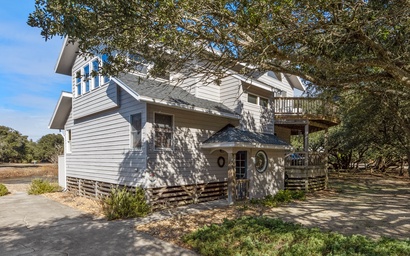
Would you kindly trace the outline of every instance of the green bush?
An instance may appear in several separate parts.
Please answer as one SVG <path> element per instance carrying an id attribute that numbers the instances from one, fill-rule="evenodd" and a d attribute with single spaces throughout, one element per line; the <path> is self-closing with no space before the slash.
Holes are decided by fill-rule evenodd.
<path id="1" fill-rule="evenodd" d="M 6 186 L 5 185 L 0 183 L 0 196 L 3 196 L 8 194 L 9 192 Z"/>
<path id="2" fill-rule="evenodd" d="M 364 236 L 356 235 L 347 236 L 334 232 L 322 231 L 317 228 L 306 228 L 299 224 L 295 224 L 276 219 L 265 217 L 245 217 L 235 220 L 226 220 L 220 225 L 205 226 L 183 237 L 184 242 L 191 246 L 202 255 L 286 255 L 365 255 L 410 255 L 410 241 L 405 241 L 387 238 L 383 238 L 378 240 L 373 240 Z"/>
<path id="3" fill-rule="evenodd" d="M 288 203 L 294 200 L 305 200 L 306 198 L 305 192 L 301 190 L 281 190 L 276 194 L 274 196 L 270 195 L 265 196 L 265 198 L 261 199 L 255 199 L 251 200 L 251 203 L 256 204 L 261 204 L 268 207 L 276 207 L 282 204 Z"/>
<path id="4" fill-rule="evenodd" d="M 57 191 L 61 190 L 61 189 L 58 184 L 54 183 L 51 183 L 50 181 L 38 178 L 34 179 L 33 179 L 30 185 L 28 192 L 28 194 L 33 195 L 37 195 L 47 193 L 57 192 Z"/>
<path id="5" fill-rule="evenodd" d="M 110 195 L 103 199 L 103 211 L 108 220 L 127 218 L 142 217 L 147 215 L 151 210 L 149 205 L 147 204 L 144 191 L 142 188 L 136 188 L 135 191 L 130 191 L 125 188 L 121 189 L 118 188 L 111 190 Z"/>

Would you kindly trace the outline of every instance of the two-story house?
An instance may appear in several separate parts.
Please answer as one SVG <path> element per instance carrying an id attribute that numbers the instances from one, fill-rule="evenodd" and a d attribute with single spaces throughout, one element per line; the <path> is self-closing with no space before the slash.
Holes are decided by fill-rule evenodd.
<path id="1" fill-rule="evenodd" d="M 292 97 L 295 88 L 303 90 L 302 82 L 295 76 L 270 72 L 246 77 L 234 72 L 217 83 L 204 83 L 199 76 L 185 77 L 181 74 L 170 74 L 169 79 L 153 79 L 146 76 L 146 69 L 113 77 L 91 76 L 93 70 L 97 71 L 102 62 L 97 58 L 78 57 L 78 46 L 64 43 L 56 68 L 56 73 L 72 76 L 72 92 L 62 92 L 48 128 L 62 130 L 65 136 L 65 152 L 59 163 L 59 181 L 61 186 L 87 196 L 99 196 L 107 194 L 112 186 L 142 187 L 148 191 L 149 199 L 154 205 L 196 202 L 218 199 L 227 195 L 230 201 L 240 198 L 256 198 L 275 193 L 285 185 L 285 156 L 291 149 L 289 143 L 292 127 L 285 125 L 275 125 L 274 96 Z"/>

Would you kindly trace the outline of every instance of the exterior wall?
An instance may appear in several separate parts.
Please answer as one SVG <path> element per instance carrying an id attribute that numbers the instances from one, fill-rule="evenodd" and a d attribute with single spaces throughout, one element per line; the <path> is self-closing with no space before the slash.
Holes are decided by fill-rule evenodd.
<path id="1" fill-rule="evenodd" d="M 230 123 L 237 126 L 236 120 L 183 110 L 156 105 L 147 104 L 147 133 L 149 137 L 147 167 L 149 174 L 152 179 L 148 182 L 150 187 L 174 186 L 181 185 L 212 182 L 223 181 L 227 181 L 228 164 L 221 168 L 217 164 L 218 157 L 222 156 L 227 160 L 227 154 L 218 150 L 211 154 L 211 150 L 207 149 L 201 149 L 199 144 L 214 133 Z M 153 129 L 154 115 L 156 112 L 164 114 L 169 114 L 173 115 L 174 128 L 173 141 L 173 150 L 155 150 L 153 137 L 154 133 Z"/>
<path id="2" fill-rule="evenodd" d="M 136 151 L 130 149 L 130 126 L 129 119 L 131 114 L 142 113 L 142 138 L 146 137 L 145 133 L 146 113 L 146 104 L 138 101 L 133 98 L 126 92 L 119 90 L 118 97 L 121 104 L 119 108 L 110 109 L 83 118 L 73 119 L 71 113 L 66 125 L 65 130 L 71 130 L 71 153 L 66 151 L 66 170 L 67 176 L 133 186 L 138 185 L 143 185 L 144 181 L 144 171 L 146 167 L 146 143 L 143 142 L 142 150 Z M 109 85 L 103 85 L 101 89 L 107 92 L 104 88 Z M 111 97 L 106 93 L 106 97 Z"/>
<path id="3" fill-rule="evenodd" d="M 205 99 L 217 102 L 221 102 L 220 93 L 220 86 L 211 81 L 203 81 L 204 77 L 199 75 L 192 75 L 186 74 L 185 78 L 183 73 L 172 74 L 171 83 L 175 85 L 181 87 L 198 98 Z"/>
<path id="4" fill-rule="evenodd" d="M 243 83 L 242 85 L 244 93 L 240 95 L 240 100 L 242 103 L 242 117 L 241 124 L 242 128 L 248 130 L 257 132 L 274 133 L 274 113 L 271 105 L 264 107 L 260 106 L 260 105 L 248 102 L 248 93 L 271 100 L 272 100 L 273 96 L 273 92 L 261 89 L 251 85 Z"/>
<path id="5" fill-rule="evenodd" d="M 110 109 L 115 108 L 119 106 L 118 87 L 114 82 L 110 82 L 108 85 L 99 87 L 91 91 L 77 97 L 74 97 L 72 101 L 73 103 L 73 117 L 76 119 L 81 118 L 86 116 L 104 111 Z"/>
<path id="6" fill-rule="evenodd" d="M 259 149 L 252 149 L 248 151 L 248 176 L 250 180 L 250 192 L 249 194 L 250 198 L 261 198 L 267 195 L 271 195 L 275 194 L 280 190 L 284 189 L 284 185 L 285 171 L 284 162 L 285 150 L 264 150 L 268 156 L 269 162 L 268 166 L 266 171 L 262 173 L 257 172 L 254 166 L 255 160 L 255 156 Z"/>
<path id="7" fill-rule="evenodd" d="M 241 111 L 241 101 L 240 96 L 243 92 L 240 81 L 233 77 L 229 76 L 222 79 L 220 87 L 220 97 L 221 103 L 230 108 L 238 113 L 242 112 Z"/>
<path id="8" fill-rule="evenodd" d="M 267 74 L 270 72 L 266 72 L 266 73 L 259 77 L 257 80 L 267 84 L 269 84 L 271 85 L 276 89 L 286 92 L 286 97 L 293 97 L 294 95 L 293 89 L 283 74 L 275 74 L 275 76 L 279 75 L 281 76 L 280 80 L 269 75 Z"/>

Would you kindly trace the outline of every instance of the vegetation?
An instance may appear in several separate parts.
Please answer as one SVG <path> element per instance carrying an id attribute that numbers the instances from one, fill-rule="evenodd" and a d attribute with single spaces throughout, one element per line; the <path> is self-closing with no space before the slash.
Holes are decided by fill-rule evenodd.
<path id="1" fill-rule="evenodd" d="M 119 188 L 113 189 L 110 193 L 110 195 L 103 200 L 103 211 L 106 217 L 110 220 L 127 218 L 142 217 L 147 215 L 151 210 L 149 205 L 147 204 L 144 191 L 142 188 L 136 188 L 135 191 L 130 191 L 125 187 L 121 189 Z"/>
<path id="2" fill-rule="evenodd" d="M 410 255 L 410 241 L 403 241 L 385 238 L 375 241 L 360 235 L 347 236 L 333 232 L 323 232 L 316 228 L 306 228 L 298 224 L 288 223 L 278 219 L 273 219 L 265 217 L 245 217 L 235 220 L 226 220 L 220 225 L 216 225 L 206 226 L 184 237 L 184 241 L 191 246 L 202 255 L 315 255 Z"/>
<path id="3" fill-rule="evenodd" d="M 11 128 L 4 126 L 0 126 L 0 162 L 15 163 L 25 163 L 35 161 L 57 163 L 58 155 L 63 154 L 64 144 L 64 140 L 61 135 L 51 134 L 45 135 L 36 142 L 30 140 L 19 132 Z"/>
<path id="4" fill-rule="evenodd" d="M 8 194 L 9 192 L 6 186 L 5 185 L 0 183 L 0 196 L 3 196 Z"/>
<path id="5" fill-rule="evenodd" d="M 28 194 L 33 195 L 37 195 L 47 193 L 51 193 L 59 191 L 61 189 L 58 184 L 49 182 L 49 181 L 42 179 L 33 179 L 30 185 L 28 192 Z"/>
<path id="6" fill-rule="evenodd" d="M 261 199 L 252 199 L 251 202 L 253 204 L 260 204 L 269 207 L 276 207 L 283 204 L 288 203 L 294 200 L 305 200 L 306 198 L 305 192 L 301 190 L 280 190 L 278 193 L 273 196 L 268 194 L 265 198 Z"/>

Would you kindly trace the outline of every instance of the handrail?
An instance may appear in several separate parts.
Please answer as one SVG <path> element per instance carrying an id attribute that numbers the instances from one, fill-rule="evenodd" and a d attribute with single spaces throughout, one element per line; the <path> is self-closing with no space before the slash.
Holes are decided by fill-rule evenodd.
<path id="1" fill-rule="evenodd" d="M 326 157 L 325 153 L 317 152 L 295 152 L 289 154 L 285 156 L 285 166 L 288 167 L 293 167 L 298 166 L 296 167 L 311 166 L 324 166 Z"/>
<path id="2" fill-rule="evenodd" d="M 297 97 L 278 97 L 273 99 L 274 113 L 278 115 L 282 114 L 300 116 L 312 115 L 319 116 L 325 116 L 332 117 L 336 118 L 336 113 L 337 109 L 336 105 L 332 103 L 319 98 Z"/>

